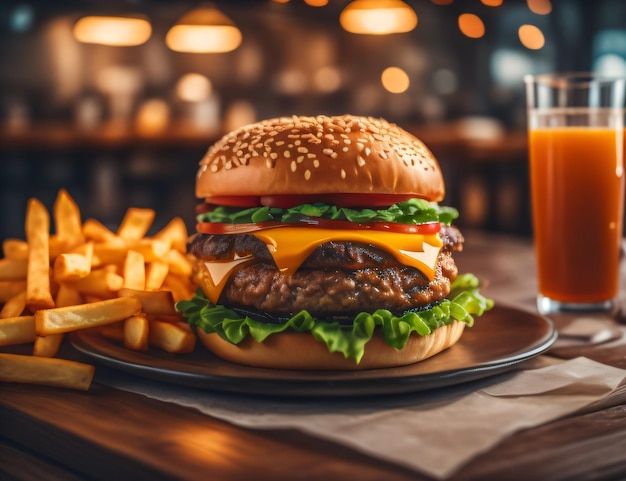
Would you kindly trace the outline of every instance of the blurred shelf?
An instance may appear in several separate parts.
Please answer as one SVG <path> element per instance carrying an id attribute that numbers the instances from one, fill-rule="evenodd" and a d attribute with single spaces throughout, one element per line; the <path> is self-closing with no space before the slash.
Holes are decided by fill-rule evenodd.
<path id="1" fill-rule="evenodd" d="M 104 125 L 97 129 L 83 130 L 68 125 L 58 124 L 41 124 L 10 130 L 5 128 L 0 131 L 0 149 L 25 150 L 53 150 L 58 151 L 88 149 L 106 149 L 155 148 L 207 148 L 221 136 L 222 132 L 202 130 L 186 123 L 176 123 L 160 131 L 144 132 L 125 126 Z M 526 158 L 526 133 L 521 131 L 507 131 L 495 136 L 473 137 L 461 134 L 454 124 L 441 124 L 434 126 L 411 126 L 406 129 L 420 138 L 441 161 L 456 160 L 472 162 L 502 162 Z"/>
<path id="2" fill-rule="evenodd" d="M 58 151 L 88 149 L 125 149 L 139 147 L 161 148 L 166 147 L 207 148 L 219 137 L 219 133 L 199 129 L 183 123 L 179 123 L 162 130 L 143 132 L 128 126 L 105 125 L 90 130 L 80 129 L 69 125 L 55 124 L 39 124 L 12 130 L 5 128 L 0 131 L 0 149 L 25 150 L 54 150 Z"/>

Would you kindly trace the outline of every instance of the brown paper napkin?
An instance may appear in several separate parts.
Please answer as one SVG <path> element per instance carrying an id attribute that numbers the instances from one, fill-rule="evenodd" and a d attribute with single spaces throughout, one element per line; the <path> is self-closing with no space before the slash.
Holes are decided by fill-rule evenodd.
<path id="1" fill-rule="evenodd" d="M 128 376 L 113 375 L 102 369 L 97 381 L 113 387 L 138 393 L 153 398 L 197 409 L 206 414 L 244 427 L 264 429 L 295 429 L 348 446 L 372 456 L 401 465 L 440 479 L 450 476 L 475 456 L 490 449 L 503 439 L 518 430 L 543 424 L 578 411 L 616 404 L 626 399 L 626 371 L 583 358 L 563 361 L 541 356 L 525 364 L 522 370 L 473 383 L 433 391 L 381 398 L 345 399 L 279 399 L 217 393 L 170 385 Z"/>

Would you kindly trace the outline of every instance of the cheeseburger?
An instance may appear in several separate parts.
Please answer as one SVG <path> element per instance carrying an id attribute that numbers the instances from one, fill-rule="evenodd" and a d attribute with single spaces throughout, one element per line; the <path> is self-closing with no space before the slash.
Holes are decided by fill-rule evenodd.
<path id="1" fill-rule="evenodd" d="M 201 162 L 196 181 L 196 196 L 203 200 L 198 209 L 197 233 L 190 239 L 189 250 L 198 261 L 193 274 L 199 288 L 194 298 L 176 305 L 196 331 L 202 344 L 219 357 L 235 363 L 268 368 L 307 369 L 359 369 L 398 366 L 419 362 L 457 343 L 466 327 L 493 304 L 478 292 L 478 282 L 472 274 L 459 275 L 452 254 L 462 249 L 463 237 L 451 223 L 457 216 L 457 210 L 437 205 L 444 197 L 444 182 L 438 161 L 421 141 L 399 127 L 381 119 L 348 116 L 286 117 L 259 122 L 229 133 L 210 148 Z"/>

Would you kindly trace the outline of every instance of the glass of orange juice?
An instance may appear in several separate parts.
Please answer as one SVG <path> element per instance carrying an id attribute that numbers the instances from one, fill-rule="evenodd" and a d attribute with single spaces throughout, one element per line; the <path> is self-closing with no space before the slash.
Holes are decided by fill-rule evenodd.
<path id="1" fill-rule="evenodd" d="M 623 146 L 626 79 L 604 77 L 590 73 L 558 73 L 526 77 L 529 159 L 533 229 L 538 285 L 537 308 L 541 314 L 576 312 L 612 311 L 615 307 L 619 289 L 619 268 L 623 229 L 624 205 L 624 150 Z"/>

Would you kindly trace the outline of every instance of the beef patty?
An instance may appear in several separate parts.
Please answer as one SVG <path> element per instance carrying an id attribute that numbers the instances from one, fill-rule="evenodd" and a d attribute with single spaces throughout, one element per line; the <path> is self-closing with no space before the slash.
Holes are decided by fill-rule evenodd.
<path id="1" fill-rule="evenodd" d="M 430 280 L 420 271 L 401 263 L 387 251 L 371 245 L 349 242 L 331 242 L 320 245 L 293 275 L 284 275 L 277 269 L 265 244 L 253 235 L 197 235 L 190 244 L 189 251 L 200 260 L 232 260 L 236 255 L 241 257 L 251 255 L 255 258 L 256 262 L 246 264 L 233 273 L 223 290 L 218 303 L 241 309 L 264 312 L 279 317 L 288 317 L 302 310 L 306 310 L 312 315 L 318 317 L 343 317 L 363 311 L 371 311 L 382 308 L 398 313 L 427 307 L 442 300 L 449 294 L 451 282 L 458 274 L 451 252 L 462 249 L 463 237 L 455 227 L 443 226 L 440 233 L 444 246 L 438 257 L 434 279 Z M 201 277 L 206 274 L 206 269 L 196 269 L 196 281 L 202 283 Z"/>

